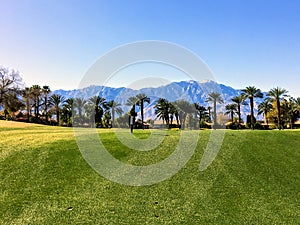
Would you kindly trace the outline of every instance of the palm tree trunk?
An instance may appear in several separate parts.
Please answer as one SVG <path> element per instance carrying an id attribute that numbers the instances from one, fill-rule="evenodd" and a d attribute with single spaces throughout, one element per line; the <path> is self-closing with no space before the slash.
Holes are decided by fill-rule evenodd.
<path id="1" fill-rule="evenodd" d="M 48 118 L 47 105 L 48 105 L 47 102 L 47 97 L 45 97 L 45 116 L 46 122 L 48 122 Z"/>
<path id="2" fill-rule="evenodd" d="M 240 104 L 238 104 L 238 119 L 239 125 L 241 122 L 241 115 L 240 108 Z"/>
<path id="3" fill-rule="evenodd" d="M 251 127 L 254 131 L 254 105 L 253 98 L 250 98 L 250 102 L 251 114 Z"/>
<path id="4" fill-rule="evenodd" d="M 266 124 L 268 125 L 267 111 L 265 111 L 264 114 Z"/>
<path id="5" fill-rule="evenodd" d="M 56 109 L 56 111 L 57 123 L 59 126 L 59 109 Z"/>
<path id="6" fill-rule="evenodd" d="M 141 115 L 142 125 L 143 127 L 144 117 L 143 113 L 144 109 L 143 104 L 144 103 L 142 99 L 141 101 Z"/>
<path id="7" fill-rule="evenodd" d="M 179 121 L 178 114 L 176 112 L 175 116 L 177 124 L 178 125 L 179 125 Z"/>
<path id="8" fill-rule="evenodd" d="M 211 110 L 209 108 L 208 112 L 209 116 L 209 122 L 211 122 Z"/>
<path id="9" fill-rule="evenodd" d="M 30 113 L 29 104 L 29 100 L 27 96 L 26 100 L 26 104 L 27 116 L 27 122 L 31 121 L 30 120 Z"/>
<path id="10" fill-rule="evenodd" d="M 215 126 L 217 122 L 217 118 L 216 105 L 216 101 L 214 101 L 214 126 Z"/>
<path id="11" fill-rule="evenodd" d="M 281 128 L 281 116 L 280 107 L 280 103 L 279 99 L 276 100 L 278 115 L 277 113 L 278 121 L 278 127 L 280 131 Z"/>
<path id="12" fill-rule="evenodd" d="M 115 122 L 114 124 L 115 118 L 115 110 L 113 106 L 112 108 L 112 127 L 115 127 Z"/>
<path id="13" fill-rule="evenodd" d="M 173 120 L 173 113 L 170 117 L 170 123 L 172 126 Z"/>

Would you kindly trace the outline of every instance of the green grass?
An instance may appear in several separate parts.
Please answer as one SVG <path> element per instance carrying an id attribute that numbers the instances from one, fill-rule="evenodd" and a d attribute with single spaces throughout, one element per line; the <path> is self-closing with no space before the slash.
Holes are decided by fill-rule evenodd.
<path id="1" fill-rule="evenodd" d="M 199 173 L 199 164 L 209 138 L 210 131 L 200 131 L 200 139 L 195 154 L 182 170 L 171 178 L 160 183 L 149 186 L 137 187 L 126 186 L 109 181 L 102 177 L 89 166 L 82 157 L 75 141 L 72 128 L 52 127 L 0 121 L 0 224 L 300 224 L 300 130 L 290 131 L 226 131 L 225 137 L 221 150 L 216 158 L 206 171 Z M 170 131 L 160 146 L 152 151 L 138 152 L 121 145 L 112 130 L 99 130 L 101 138 L 112 155 L 124 162 L 140 165 L 151 164 L 162 160 L 172 153 L 174 144 L 178 141 L 180 131 Z M 150 131 L 135 131 L 136 136 L 140 138 L 147 138 Z"/>

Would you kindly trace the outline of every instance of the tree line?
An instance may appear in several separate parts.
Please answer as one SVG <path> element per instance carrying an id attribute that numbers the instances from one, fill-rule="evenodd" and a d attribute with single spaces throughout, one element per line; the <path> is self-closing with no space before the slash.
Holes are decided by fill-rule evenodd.
<path id="1" fill-rule="evenodd" d="M 2 67 L 0 67 L 0 106 L 1 112 L 0 117 L 3 119 L 14 119 L 22 121 L 65 126 L 80 125 L 103 127 L 128 127 L 129 117 L 133 117 L 136 122 L 137 115 L 136 110 L 136 106 L 140 107 L 141 117 L 138 121 L 144 127 L 144 105 L 150 103 L 150 98 L 143 93 L 130 97 L 125 104 L 131 109 L 127 112 L 123 112 L 121 104 L 113 100 L 108 101 L 104 98 L 100 96 L 94 96 L 88 99 L 80 98 L 82 97 L 65 99 L 62 95 L 52 94 L 49 86 L 32 85 L 31 87 L 23 87 L 22 79 L 17 71 Z M 218 104 L 224 103 L 221 93 L 215 92 L 210 92 L 206 98 L 207 106 L 182 100 L 171 102 L 164 98 L 160 98 L 156 101 L 154 106 L 156 118 L 160 119 L 167 128 L 178 127 L 183 129 L 187 126 L 194 129 L 203 128 L 218 127 L 227 121 L 228 128 L 239 129 L 245 128 L 241 115 L 241 107 L 250 107 L 250 115 L 247 115 L 246 126 L 252 129 L 265 127 L 269 127 L 269 124 L 275 124 L 277 128 L 282 129 L 286 127 L 293 128 L 295 121 L 299 118 L 300 106 L 300 98 L 293 98 L 289 96 L 287 90 L 279 87 L 274 88 L 269 91 L 265 97 L 263 102 L 257 106 L 258 115 L 263 115 L 265 120 L 263 125 L 256 122 L 256 118 L 254 114 L 254 99 L 264 97 L 262 91 L 254 86 L 249 86 L 242 90 L 240 95 L 231 99 L 232 103 L 226 105 L 224 115 L 230 116 L 225 122 L 220 120 L 221 115 L 217 112 Z M 147 120 L 148 123 L 154 122 Z"/>

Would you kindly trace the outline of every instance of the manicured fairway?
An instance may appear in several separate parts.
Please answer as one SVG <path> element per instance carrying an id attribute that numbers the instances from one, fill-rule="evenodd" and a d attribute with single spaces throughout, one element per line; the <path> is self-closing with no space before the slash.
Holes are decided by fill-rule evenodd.
<path id="1" fill-rule="evenodd" d="M 0 224 L 300 224 L 300 130 L 268 131 L 226 131 L 224 142 L 218 155 L 208 169 L 203 172 L 199 172 L 199 164 L 210 135 L 210 131 L 201 131 L 198 145 L 195 154 L 182 170 L 171 178 L 160 183 L 149 186 L 139 187 L 126 186 L 109 181 L 101 176 L 92 169 L 83 158 L 76 144 L 72 128 L 55 127 L 0 121 Z M 98 130 L 103 142 L 113 156 L 124 162 L 140 165 L 151 164 L 162 160 L 172 153 L 174 144 L 178 142 L 178 137 L 181 131 L 169 131 L 161 146 L 151 151 L 143 152 L 134 151 L 121 145 L 112 130 Z M 140 138 L 147 138 L 150 131 L 136 131 L 135 135 Z"/>

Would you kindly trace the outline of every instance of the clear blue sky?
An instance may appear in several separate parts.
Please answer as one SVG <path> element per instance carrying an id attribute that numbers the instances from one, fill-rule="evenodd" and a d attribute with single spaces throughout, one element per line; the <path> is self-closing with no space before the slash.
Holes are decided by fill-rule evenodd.
<path id="1" fill-rule="evenodd" d="M 213 71 L 217 81 L 238 88 L 243 88 L 249 85 L 254 85 L 265 91 L 273 87 L 278 86 L 288 89 L 293 96 L 300 96 L 299 80 L 300 70 L 300 2 L 295 0 L 281 1 L 240 0 L 230 1 L 188 0 L 184 1 L 166 0 L 118 0 L 95 1 L 21 0 L 8 1 L 2 0 L 1 4 L 0 25 L 1 29 L 0 42 L 0 65 L 18 69 L 27 85 L 38 84 L 42 85 L 47 84 L 53 89 L 72 89 L 76 88 L 85 72 L 97 58 L 113 48 L 126 43 L 143 40 L 160 40 L 173 42 L 186 47 L 193 51 L 203 59 Z"/>

